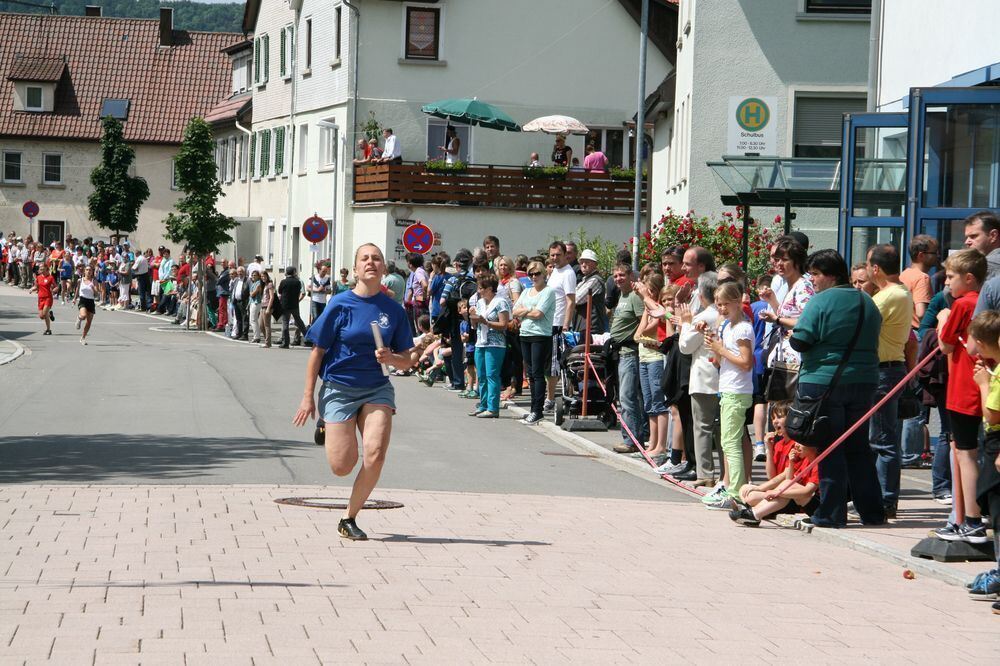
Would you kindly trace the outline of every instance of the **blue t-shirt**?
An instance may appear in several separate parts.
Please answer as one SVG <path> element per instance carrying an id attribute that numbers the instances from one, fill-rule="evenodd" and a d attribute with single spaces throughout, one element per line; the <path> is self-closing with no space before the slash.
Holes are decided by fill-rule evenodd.
<path id="1" fill-rule="evenodd" d="M 372 321 L 379 324 L 384 344 L 397 353 L 413 348 L 414 343 L 403 307 L 382 292 L 367 298 L 360 297 L 352 291 L 346 291 L 332 297 L 321 315 L 309 329 L 306 336 L 315 346 L 325 350 L 320 375 L 323 380 L 356 387 L 372 388 L 389 383 L 375 357 L 375 342 L 371 327 Z"/>
<path id="2" fill-rule="evenodd" d="M 431 279 L 429 287 L 430 295 L 430 315 L 432 319 L 438 317 L 441 313 L 440 299 L 444 288 L 446 279 L 445 275 L 435 274 Z"/>

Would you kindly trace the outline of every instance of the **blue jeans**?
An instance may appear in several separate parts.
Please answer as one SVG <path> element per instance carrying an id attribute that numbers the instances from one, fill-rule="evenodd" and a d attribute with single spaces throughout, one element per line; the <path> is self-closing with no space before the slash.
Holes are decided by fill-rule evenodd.
<path id="1" fill-rule="evenodd" d="M 940 423 L 940 432 L 933 446 L 933 458 L 931 474 L 932 482 L 932 494 L 937 497 L 952 493 L 952 479 L 950 437 L 950 420 L 948 412 L 944 405 L 945 396 L 937 397 L 938 403 L 937 407 Z"/>
<path id="2" fill-rule="evenodd" d="M 480 400 L 478 409 L 490 411 L 495 414 L 499 414 L 500 404 L 500 375 L 506 350 L 502 347 L 484 347 L 476 346 L 475 351 L 475 361 Z"/>
<path id="3" fill-rule="evenodd" d="M 644 411 L 648 417 L 667 413 L 667 408 L 664 401 L 664 396 L 661 384 L 664 367 L 663 360 L 639 363 L 639 378 L 642 395 Z"/>
<path id="4" fill-rule="evenodd" d="M 924 447 L 924 429 L 929 419 L 929 407 L 924 407 L 919 416 L 902 420 L 901 449 L 901 462 L 902 466 L 916 465 L 920 462 Z"/>
<path id="5" fill-rule="evenodd" d="M 814 524 L 825 527 L 842 527 L 846 525 L 848 497 L 852 497 L 857 511 L 865 524 L 883 524 L 885 517 L 879 482 L 875 467 L 875 457 L 863 426 L 857 430 L 825 459 L 819 463 L 819 505 L 812 518 Z M 842 384 L 832 389 L 819 412 L 829 420 L 829 442 L 816 448 L 822 451 L 849 427 L 861 419 L 871 406 L 876 384 Z M 818 398 L 827 390 L 827 385 L 799 383 L 798 394 L 803 397 Z"/>
<path id="6" fill-rule="evenodd" d="M 871 417 L 869 424 L 869 437 L 872 450 L 876 455 L 876 466 L 884 507 L 894 507 L 898 502 L 899 496 L 902 452 L 899 433 L 897 429 L 898 393 Z M 879 368 L 879 381 L 873 399 L 876 403 L 903 379 L 906 373 L 905 365 L 901 364 Z"/>
<path id="7" fill-rule="evenodd" d="M 633 443 L 626 430 L 626 424 L 640 444 L 645 441 L 643 436 L 644 426 L 648 431 L 648 425 L 641 400 L 641 395 L 639 377 L 639 363 L 637 353 L 621 353 L 618 363 L 619 398 L 623 422 L 621 430 L 623 442 L 627 444 Z"/>

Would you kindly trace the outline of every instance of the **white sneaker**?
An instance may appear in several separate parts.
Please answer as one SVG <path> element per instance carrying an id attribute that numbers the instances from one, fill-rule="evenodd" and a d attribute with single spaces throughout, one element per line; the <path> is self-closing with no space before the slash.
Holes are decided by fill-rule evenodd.
<path id="1" fill-rule="evenodd" d="M 719 482 L 710 492 L 701 498 L 701 502 L 705 504 L 710 504 L 717 501 L 720 498 L 726 495 L 726 489 L 722 482 Z"/>
<path id="2" fill-rule="evenodd" d="M 87 346 L 88 343 L 87 342 L 85 338 L 81 338 L 80 340 L 80 344 L 83 346 Z"/>
<path id="3" fill-rule="evenodd" d="M 766 449 L 764 443 L 754 444 L 754 462 L 766 462 Z"/>
<path id="4" fill-rule="evenodd" d="M 550 412 L 554 410 L 555 403 L 554 400 L 550 400 L 546 399 L 543 405 L 543 412 Z"/>

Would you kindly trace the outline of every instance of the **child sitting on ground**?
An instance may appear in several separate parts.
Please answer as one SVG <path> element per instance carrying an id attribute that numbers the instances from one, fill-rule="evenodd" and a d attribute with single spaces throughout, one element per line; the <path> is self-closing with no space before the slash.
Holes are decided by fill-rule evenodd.
<path id="1" fill-rule="evenodd" d="M 790 486 L 781 497 L 774 497 L 774 491 L 793 478 L 816 458 L 816 450 L 797 443 L 786 436 L 784 429 L 789 401 L 775 402 L 772 408 L 772 422 L 774 429 L 767 444 L 768 451 L 767 468 L 769 480 L 760 485 L 746 484 L 740 488 L 740 501 L 743 506 L 735 506 L 730 512 L 731 519 L 745 526 L 759 526 L 760 520 L 779 512 L 803 512 L 811 515 L 817 501 L 815 497 L 819 483 L 818 467 L 814 467 L 804 478 Z"/>

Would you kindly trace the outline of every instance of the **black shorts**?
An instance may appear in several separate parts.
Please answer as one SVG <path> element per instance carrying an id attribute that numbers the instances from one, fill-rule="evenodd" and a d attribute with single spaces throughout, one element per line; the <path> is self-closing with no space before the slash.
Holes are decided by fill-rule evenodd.
<path id="1" fill-rule="evenodd" d="M 94 314 L 96 311 L 95 303 L 94 299 L 81 297 L 79 299 L 79 307 L 87 310 L 90 314 Z"/>
<path id="2" fill-rule="evenodd" d="M 967 415 L 948 410 L 951 423 L 951 430 L 956 449 L 961 450 L 977 450 L 979 443 L 979 435 L 982 422 L 982 417 Z"/>

